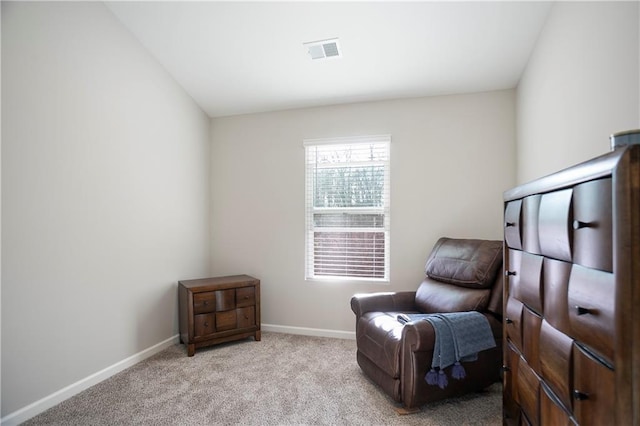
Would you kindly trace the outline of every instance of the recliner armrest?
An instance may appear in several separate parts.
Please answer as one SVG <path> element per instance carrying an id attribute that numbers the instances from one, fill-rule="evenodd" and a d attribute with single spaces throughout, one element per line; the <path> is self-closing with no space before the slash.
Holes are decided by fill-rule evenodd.
<path id="1" fill-rule="evenodd" d="M 433 326 L 427 321 L 419 320 L 405 324 L 402 333 L 402 337 L 404 349 L 413 352 L 433 351 L 435 343 L 435 332 Z"/>
<path id="2" fill-rule="evenodd" d="M 404 350 L 408 350 L 414 352 L 432 351 L 435 344 L 435 332 L 432 325 L 427 321 L 419 320 L 405 324 L 402 333 L 402 337 Z M 488 321 L 497 346 L 501 347 L 502 339 L 502 323 L 495 318 L 490 312 L 484 314 Z"/>
<path id="3" fill-rule="evenodd" d="M 404 292 L 385 292 L 362 294 L 356 294 L 351 299 L 351 308 L 357 318 L 367 312 L 378 311 L 385 312 L 390 311 L 395 312 L 412 311 L 416 311 L 415 302 L 415 291 L 408 291 Z"/>

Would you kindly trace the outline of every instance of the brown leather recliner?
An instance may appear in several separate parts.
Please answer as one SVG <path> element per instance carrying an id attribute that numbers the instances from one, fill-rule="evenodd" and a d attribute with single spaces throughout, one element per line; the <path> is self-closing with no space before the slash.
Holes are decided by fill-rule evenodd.
<path id="1" fill-rule="evenodd" d="M 435 245 L 426 265 L 426 277 L 416 291 L 359 294 L 352 297 L 351 307 L 356 316 L 357 362 L 366 375 L 396 401 L 403 404 L 402 412 L 416 411 L 425 403 L 460 395 L 473 391 L 479 391 L 500 380 L 500 372 L 502 365 L 502 241 L 441 238 Z M 400 313 L 438 313 L 476 311 L 487 317 L 497 347 L 479 352 L 477 361 L 463 363 L 467 376 L 462 379 L 450 379 L 445 389 L 426 383 L 425 376 L 431 368 L 435 341 L 434 329 L 428 321 L 418 320 L 402 324 L 397 318 Z M 450 373 L 451 366 L 443 371 Z"/>

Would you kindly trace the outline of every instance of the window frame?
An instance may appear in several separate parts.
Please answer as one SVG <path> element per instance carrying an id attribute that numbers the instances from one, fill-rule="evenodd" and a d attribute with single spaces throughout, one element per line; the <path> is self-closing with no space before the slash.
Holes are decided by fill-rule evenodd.
<path id="1" fill-rule="evenodd" d="M 305 139 L 303 143 L 305 150 L 305 271 L 305 281 L 365 281 L 377 283 L 390 283 L 390 201 L 391 197 L 390 168 L 391 135 L 374 135 L 370 136 L 344 137 L 315 139 Z M 375 145 L 383 146 L 386 159 L 367 162 L 345 162 L 345 167 L 378 165 L 383 167 L 383 179 L 382 206 L 378 207 L 315 207 L 314 202 L 316 194 L 315 189 L 315 182 L 316 170 L 326 167 L 331 168 L 331 164 L 318 167 L 318 163 L 310 162 L 311 155 L 315 157 L 315 153 L 310 153 L 310 149 L 321 145 L 325 146 L 336 145 L 336 147 L 345 147 L 351 145 Z M 316 275 L 315 252 L 315 232 L 327 232 L 384 233 L 384 277 L 378 277 L 347 275 Z M 382 227 L 345 226 L 335 227 L 319 227 L 314 225 L 314 215 L 344 213 L 351 214 L 355 213 L 364 214 L 380 214 L 384 218 Z"/>

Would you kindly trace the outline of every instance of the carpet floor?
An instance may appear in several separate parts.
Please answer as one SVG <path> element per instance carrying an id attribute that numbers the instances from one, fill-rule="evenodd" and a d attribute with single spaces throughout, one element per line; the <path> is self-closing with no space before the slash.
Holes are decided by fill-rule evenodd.
<path id="1" fill-rule="evenodd" d="M 260 343 L 250 339 L 197 350 L 194 357 L 187 357 L 185 346 L 177 344 L 117 374 L 27 421 L 24 425 L 344 425 L 501 425 L 502 388 L 498 382 L 482 393 L 474 393 L 463 397 L 425 405 L 419 413 L 402 416 L 393 411 L 398 405 L 363 375 L 355 360 L 355 340 L 349 340 L 263 332 Z"/>

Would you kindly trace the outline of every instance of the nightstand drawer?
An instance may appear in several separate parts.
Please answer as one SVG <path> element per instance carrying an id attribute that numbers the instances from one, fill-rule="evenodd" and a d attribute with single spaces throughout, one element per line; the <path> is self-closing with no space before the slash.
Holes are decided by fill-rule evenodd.
<path id="1" fill-rule="evenodd" d="M 194 337 L 198 337 L 205 336 L 211 334 L 215 332 L 215 316 L 212 312 L 208 314 L 195 315 L 194 320 Z"/>
<path id="2" fill-rule="evenodd" d="M 255 287 L 243 287 L 236 289 L 236 306 L 240 308 L 241 307 L 251 306 L 255 305 Z"/>
<path id="3" fill-rule="evenodd" d="M 197 293 L 193 295 L 193 305 L 194 313 L 197 314 L 211 312 L 215 311 L 216 305 L 216 301 L 215 292 L 205 292 L 203 293 Z"/>
<path id="4" fill-rule="evenodd" d="M 253 306 L 248 307 L 240 308 L 236 310 L 237 316 L 237 328 L 246 328 L 251 327 L 255 325 L 255 310 Z"/>
<path id="5" fill-rule="evenodd" d="M 216 311 L 225 311 L 233 309 L 236 307 L 235 300 L 235 289 L 228 289 L 226 290 L 222 290 L 216 291 Z"/>
<path id="6" fill-rule="evenodd" d="M 236 310 L 232 310 L 228 311 L 218 312 L 215 314 L 216 318 L 216 331 L 222 331 L 229 330 L 237 328 L 237 319 Z"/>

